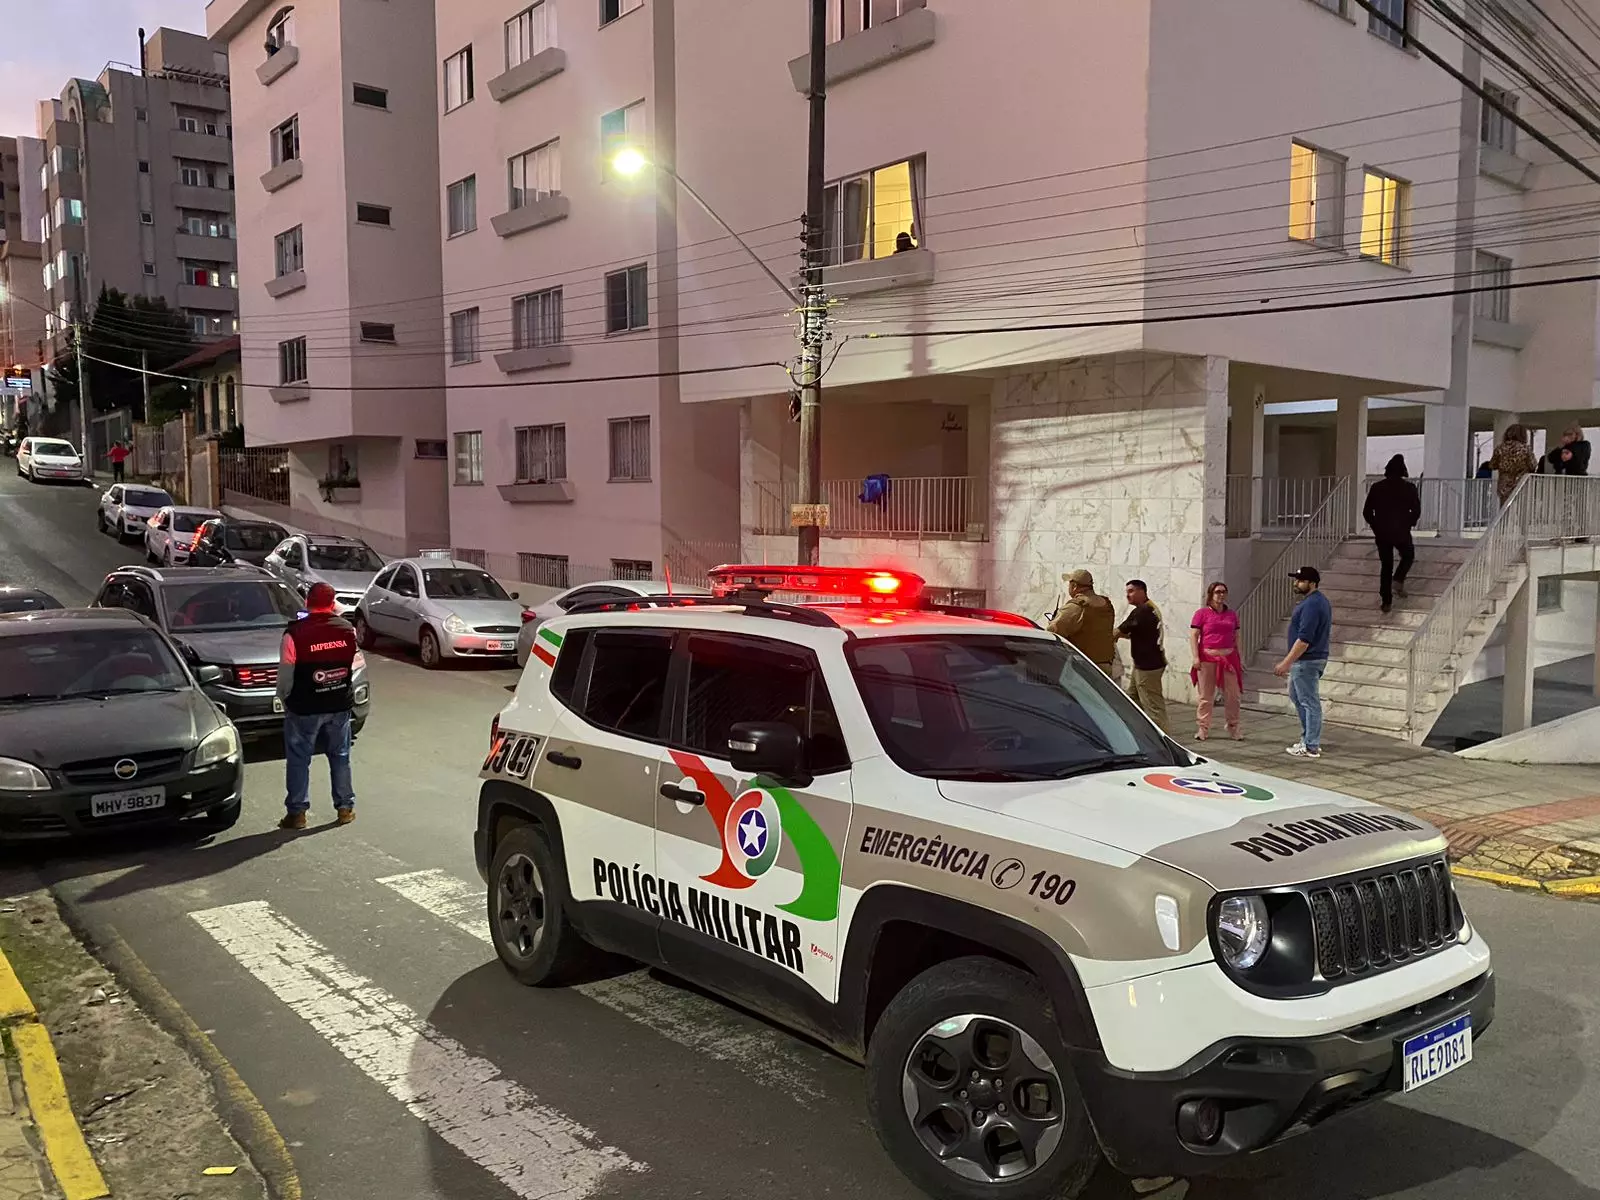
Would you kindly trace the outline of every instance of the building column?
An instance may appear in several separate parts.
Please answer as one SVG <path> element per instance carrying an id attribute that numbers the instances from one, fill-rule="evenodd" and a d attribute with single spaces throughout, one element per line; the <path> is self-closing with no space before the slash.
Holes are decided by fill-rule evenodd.
<path id="1" fill-rule="evenodd" d="M 1518 423 L 1518 415 L 1514 412 L 1497 411 L 1494 416 L 1494 438 L 1496 446 L 1502 441 L 1508 428 L 1513 424 Z"/>
<path id="2" fill-rule="evenodd" d="M 1337 431 L 1335 453 L 1335 475 L 1348 479 L 1353 520 L 1359 528 L 1361 510 L 1365 497 L 1365 480 L 1367 472 L 1367 440 L 1368 400 L 1365 396 L 1353 397 L 1340 397 L 1337 402 Z"/>
<path id="3" fill-rule="evenodd" d="M 1538 577 L 1530 571 L 1528 576 L 1512 598 L 1505 619 L 1504 666 L 1502 713 L 1502 737 L 1531 727 L 1533 708 Z"/>
<path id="4" fill-rule="evenodd" d="M 1596 697 L 1600 697 L 1600 596 L 1597 596 L 1595 629 L 1594 636 L 1593 692 Z"/>
<path id="5" fill-rule="evenodd" d="M 1248 528 L 1252 535 L 1260 531 L 1262 506 L 1261 502 L 1262 478 L 1265 473 L 1265 387 L 1258 385 L 1251 389 L 1250 395 L 1230 396 L 1228 435 L 1228 474 L 1238 480 L 1242 496 L 1247 494 L 1249 507 Z M 1234 503 L 1245 503 L 1243 499 Z"/>
<path id="6" fill-rule="evenodd" d="M 1424 416 L 1424 457 L 1422 474 L 1424 479 L 1437 481 L 1439 536 L 1458 536 L 1463 531 L 1465 480 L 1474 477 L 1478 463 L 1472 461 L 1469 410 L 1463 406 L 1453 405 L 1447 401 L 1426 405 Z"/>

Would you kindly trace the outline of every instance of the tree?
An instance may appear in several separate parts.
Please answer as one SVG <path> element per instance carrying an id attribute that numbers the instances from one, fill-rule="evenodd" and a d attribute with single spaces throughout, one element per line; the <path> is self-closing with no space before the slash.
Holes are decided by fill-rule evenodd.
<path id="1" fill-rule="evenodd" d="M 195 341 L 183 315 L 170 309 L 163 298 L 129 297 L 115 289 L 103 287 L 83 332 L 84 365 L 94 411 L 101 413 L 127 407 L 139 413 L 143 403 L 143 384 L 139 372 L 142 351 L 151 371 L 162 371 L 194 352 Z M 77 366 L 75 350 L 70 349 L 54 362 L 61 404 L 77 405 Z M 151 381 L 155 386 L 168 381 Z"/>

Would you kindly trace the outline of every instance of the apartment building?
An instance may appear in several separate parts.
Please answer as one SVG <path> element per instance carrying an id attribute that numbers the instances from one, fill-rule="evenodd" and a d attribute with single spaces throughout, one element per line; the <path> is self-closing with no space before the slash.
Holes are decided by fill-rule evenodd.
<path id="1" fill-rule="evenodd" d="M 291 519 L 317 528 L 360 532 L 385 554 L 449 544 L 440 259 L 441 207 L 438 192 L 438 90 L 432 0 L 349 0 L 333 5 L 284 6 L 259 0 L 212 0 L 207 9 L 208 32 L 231 61 L 240 243 L 242 418 L 249 444 L 288 448 Z"/>
<path id="2" fill-rule="evenodd" d="M 0 137 L 0 365 L 36 367 L 43 362 L 46 302 L 41 275 L 42 248 L 36 240 L 43 209 L 37 176 L 43 160 L 42 142 L 28 137 Z"/>
<path id="3" fill-rule="evenodd" d="M 104 286 L 132 296 L 159 297 L 185 316 L 196 339 L 227 337 L 236 331 L 238 309 L 229 82 L 226 53 L 203 36 L 161 27 L 143 45 L 140 65 L 109 64 L 95 79 L 71 79 L 58 98 L 40 103 L 39 129 L 46 155 L 39 174 L 46 205 L 35 235 L 43 246 L 43 281 L 53 318 L 51 332 L 56 352 L 65 347 L 74 313 L 87 310 Z"/>

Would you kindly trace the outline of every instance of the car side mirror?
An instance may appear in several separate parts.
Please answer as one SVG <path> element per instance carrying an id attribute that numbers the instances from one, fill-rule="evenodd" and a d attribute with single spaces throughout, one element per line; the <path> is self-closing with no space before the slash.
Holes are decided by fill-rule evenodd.
<path id="1" fill-rule="evenodd" d="M 195 666 L 199 666 L 199 658 L 198 654 L 192 647 L 185 643 L 179 643 L 179 649 L 186 661 Z"/>
<path id="2" fill-rule="evenodd" d="M 196 676 L 200 684 L 207 685 L 220 683 L 223 679 L 223 670 L 217 665 L 203 665 L 198 668 Z"/>
<path id="3" fill-rule="evenodd" d="M 513 600 L 520 600 L 520 591 L 514 591 L 509 593 L 510 598 Z"/>
<path id="4" fill-rule="evenodd" d="M 728 745 L 730 762 L 741 774 L 766 776 L 776 782 L 804 786 L 812 781 L 805 768 L 805 745 L 800 733 L 791 725 L 780 722 L 748 722 L 732 725 Z"/>

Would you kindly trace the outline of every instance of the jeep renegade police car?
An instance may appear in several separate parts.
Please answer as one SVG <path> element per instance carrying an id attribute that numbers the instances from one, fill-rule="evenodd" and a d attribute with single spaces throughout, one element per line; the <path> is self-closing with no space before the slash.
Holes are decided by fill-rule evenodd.
<path id="1" fill-rule="evenodd" d="M 726 567 L 715 572 L 713 597 L 648 598 L 581 607 L 543 627 L 515 697 L 496 719 L 482 777 L 476 847 L 495 945 L 507 969 L 528 985 L 558 982 L 590 944 L 673 972 L 819 1039 L 866 1066 L 868 1110 L 889 1157 L 929 1195 L 1072 1198 L 1103 1156 L 1132 1176 L 1192 1176 L 1373 1098 L 1426 1085 L 1467 1063 L 1494 1010 L 1490 952 L 1457 905 L 1441 833 L 1404 812 L 1198 759 L 1160 733 L 1100 671 L 1069 645 L 1017 615 L 925 605 L 915 575 L 832 568 Z"/>

